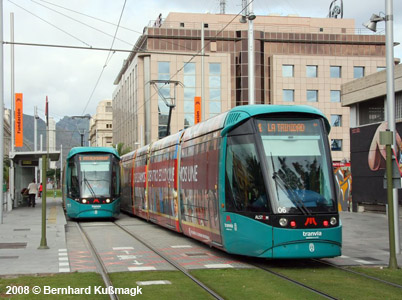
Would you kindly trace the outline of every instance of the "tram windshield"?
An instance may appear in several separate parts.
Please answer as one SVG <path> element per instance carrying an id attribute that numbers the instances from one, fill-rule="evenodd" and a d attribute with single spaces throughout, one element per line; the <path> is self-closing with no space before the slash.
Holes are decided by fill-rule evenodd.
<path id="1" fill-rule="evenodd" d="M 274 212 L 281 214 L 304 214 L 336 212 L 335 197 L 331 180 L 332 172 L 329 160 L 329 148 L 326 142 L 327 137 L 324 133 L 323 123 L 316 119 L 258 119 L 256 123 L 261 138 L 267 165 L 268 181 L 270 188 L 269 192 Z"/>
<path id="2" fill-rule="evenodd" d="M 90 198 L 101 197 L 111 197 L 111 178 L 112 180 L 111 171 L 111 159 L 110 155 L 79 155 L 80 175 L 80 185 L 81 197 L 85 198 L 86 197 Z"/>

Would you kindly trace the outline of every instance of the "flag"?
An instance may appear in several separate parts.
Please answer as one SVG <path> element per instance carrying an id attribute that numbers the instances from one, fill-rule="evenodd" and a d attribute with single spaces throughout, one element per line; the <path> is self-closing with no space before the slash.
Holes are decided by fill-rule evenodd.
<path id="1" fill-rule="evenodd" d="M 15 125 L 15 147 L 23 147 L 23 94 L 21 93 L 16 93 L 15 96 Z"/>

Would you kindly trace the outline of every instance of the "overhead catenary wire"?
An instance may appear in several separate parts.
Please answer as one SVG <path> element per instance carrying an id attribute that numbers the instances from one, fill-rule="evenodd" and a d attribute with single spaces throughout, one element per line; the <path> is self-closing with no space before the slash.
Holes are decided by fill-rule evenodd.
<path id="1" fill-rule="evenodd" d="M 242 14 L 245 9 L 246 11 L 248 7 L 252 2 L 253 4 L 254 0 L 251 0 L 247 5 L 240 10 L 240 12 L 235 15 L 221 30 L 217 32 L 215 36 L 211 37 L 210 36 L 210 41 L 204 45 L 204 47 L 199 50 L 196 54 L 193 54 L 191 58 L 179 69 L 168 79 L 171 80 L 178 75 L 178 73 L 182 71 L 186 66 L 189 63 L 197 56 L 200 56 L 200 53 L 206 48 L 207 48 L 213 39 L 217 38 L 230 24 Z M 144 107 L 146 103 L 152 99 L 155 95 L 159 93 L 157 90 L 156 92 L 149 97 L 144 101 L 145 102 L 136 108 L 135 114 L 138 114 L 139 110 L 143 107 Z"/>
<path id="2" fill-rule="evenodd" d="M 111 22 L 106 21 L 99 18 L 88 15 L 59 5 L 50 2 L 48 1 L 40 0 L 38 1 L 43 2 L 68 11 L 90 18 L 97 21 L 117 27 L 118 25 Z M 135 30 L 119 25 L 119 29 L 124 29 L 138 34 L 143 35 L 142 31 Z M 187 50 L 191 50 L 191 49 L 187 47 L 170 41 L 166 41 L 166 43 L 177 46 L 180 48 Z M 80 23 L 82 23 L 82 22 L 65 15 L 66 14 L 61 14 L 73 20 L 75 20 Z M 61 13 L 56 10 L 51 9 L 47 7 L 49 9 L 54 11 L 58 13 Z M 37 3 L 38 5 L 42 5 L 33 0 L 30 1 Z M 92 27 L 88 25 L 84 23 L 84 25 Z M 96 30 L 98 29 L 93 28 Z"/>
<path id="3" fill-rule="evenodd" d="M 116 28 L 113 40 L 112 41 L 109 52 L 107 56 L 104 64 L 93 89 L 87 102 L 81 115 L 85 115 L 84 114 L 93 96 L 102 76 L 105 69 L 110 61 L 110 60 L 115 52 L 112 52 L 113 46 L 114 46 L 115 38 L 117 34 L 121 20 L 123 15 L 127 0 L 125 0 L 123 6 L 119 19 L 118 25 Z M 72 135 L 70 141 L 68 145 L 70 146 L 72 140 L 73 134 Z"/>
<path id="4" fill-rule="evenodd" d="M 57 4 L 48 1 L 42 0 L 38 0 L 41 2 L 43 2 L 60 8 L 77 14 L 93 19 L 107 24 L 112 25 L 116 27 L 118 26 L 117 24 L 103 20 L 99 18 L 83 13 L 72 9 L 67 8 Z M 125 27 L 120 25 L 119 28 L 134 32 L 134 33 L 143 34 L 143 32 L 139 31 L 129 28 Z"/>
<path id="5" fill-rule="evenodd" d="M 39 16 L 21 6 L 10 0 L 7 0 L 11 3 L 23 10 L 34 16 L 42 21 L 64 33 L 69 36 L 75 39 L 89 47 L 93 47 L 92 46 L 84 41 L 73 35 L 61 28 L 55 25 Z"/>
<path id="6" fill-rule="evenodd" d="M 122 42 L 131 46 L 133 46 L 133 43 L 128 42 L 115 36 L 114 38 L 113 35 L 112 35 L 97 28 L 83 22 L 79 20 L 73 18 L 56 10 L 49 7 L 34 0 L 32 0 L 30 1 L 45 8 L 63 16 L 78 23 L 88 27 L 103 34 L 107 36 L 112 37 L 121 42 Z"/>
<path id="7" fill-rule="evenodd" d="M 83 111 L 81 115 L 85 115 L 84 114 L 88 106 L 97 87 L 99 83 L 104 71 L 113 55 L 116 52 L 112 52 L 112 51 L 117 33 L 119 28 L 120 23 L 123 15 L 127 0 L 125 0 L 124 3 L 121 13 L 119 18 L 118 25 L 116 28 L 113 40 L 112 39 L 112 43 L 110 47 L 110 52 L 109 52 L 104 65 L 101 71 L 97 81 L 95 85 Z"/>

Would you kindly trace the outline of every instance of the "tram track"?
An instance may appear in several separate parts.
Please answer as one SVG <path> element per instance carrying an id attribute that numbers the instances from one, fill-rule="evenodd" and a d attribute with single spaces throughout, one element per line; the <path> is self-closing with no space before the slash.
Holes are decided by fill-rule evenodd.
<path id="1" fill-rule="evenodd" d="M 106 267 L 104 264 L 102 259 L 91 240 L 79 222 L 76 222 L 77 228 L 88 249 L 91 253 L 91 254 L 94 259 L 95 264 L 98 271 L 101 276 L 104 283 L 107 289 L 108 288 L 113 287 L 113 285 L 108 274 Z M 115 294 L 109 294 L 109 298 L 112 300 L 117 300 L 120 298 Z"/>
<path id="2" fill-rule="evenodd" d="M 327 299 L 331 299 L 335 300 L 339 298 L 337 298 L 323 292 L 305 284 L 299 281 L 293 279 L 278 272 L 274 271 L 268 267 L 260 263 L 252 262 L 248 261 L 247 263 L 261 270 L 262 270 L 291 283 L 303 288 L 311 292 L 319 295 Z"/>
<path id="3" fill-rule="evenodd" d="M 391 282 L 385 280 L 377 277 L 371 276 L 367 274 L 353 270 L 345 268 L 345 267 L 337 265 L 327 261 L 323 261 L 318 259 L 312 259 L 314 262 L 333 267 L 334 268 L 347 272 L 364 277 L 370 279 L 389 285 L 394 287 L 402 289 L 402 285 L 401 285 Z"/>
<path id="4" fill-rule="evenodd" d="M 188 270 L 181 266 L 173 260 L 154 247 L 143 239 L 137 235 L 128 230 L 121 225 L 115 222 L 113 222 L 116 226 L 132 237 L 155 253 L 161 257 L 176 269 L 181 272 L 189 278 L 216 299 L 223 300 L 224 298 L 219 295 L 214 291 L 207 286 L 202 282 L 192 275 L 191 274 Z"/>

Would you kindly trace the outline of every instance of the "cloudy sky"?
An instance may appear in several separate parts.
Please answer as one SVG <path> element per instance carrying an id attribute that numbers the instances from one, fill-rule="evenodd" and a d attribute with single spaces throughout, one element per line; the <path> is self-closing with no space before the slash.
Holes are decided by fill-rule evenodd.
<path id="1" fill-rule="evenodd" d="M 117 32 L 117 37 L 112 48 L 131 50 L 143 29 L 151 20 L 155 20 L 160 12 L 164 18 L 171 12 L 182 12 L 219 13 L 219 0 L 172 0 L 168 1 L 158 0 L 127 0 L 123 11 L 124 0 L 3 0 L 3 23 L 4 41 L 10 41 L 10 13 L 14 12 L 15 42 L 62 45 L 86 47 L 90 46 L 111 49 L 116 28 L 121 15 L 120 27 Z M 111 53 L 104 51 L 82 50 L 25 46 L 15 46 L 15 91 L 24 93 L 24 112 L 33 115 L 33 106 L 38 106 L 39 115 L 43 118 L 46 94 L 49 98 L 50 114 L 57 120 L 66 115 L 94 114 L 98 101 L 111 98 L 115 87 L 113 83 L 128 53 Z M 285 16 L 289 14 L 297 14 L 304 17 L 326 17 L 332 0 L 254 0 L 254 10 L 257 16 L 275 13 Z M 372 13 L 385 12 L 385 0 L 344 0 L 344 18 L 355 19 L 356 28 L 363 28 L 361 24 L 369 19 Z M 5 44 L 4 49 L 5 107 L 10 108 L 10 46 Z M 402 43 L 402 0 L 394 0 L 394 40 Z M 227 0 L 226 13 L 237 14 L 241 9 L 241 0 Z M 402 46 L 396 46 L 395 57 L 402 58 Z M 378 29 L 384 29 L 384 23 L 379 23 Z"/>

